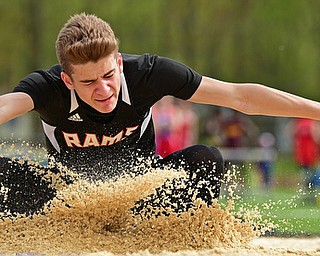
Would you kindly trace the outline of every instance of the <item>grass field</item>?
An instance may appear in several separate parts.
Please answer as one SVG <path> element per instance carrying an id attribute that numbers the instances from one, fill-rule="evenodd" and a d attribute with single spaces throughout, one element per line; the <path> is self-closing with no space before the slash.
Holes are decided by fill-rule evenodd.
<path id="1" fill-rule="evenodd" d="M 299 236 L 320 236 L 320 206 L 314 203 L 311 203 L 309 199 L 295 191 L 289 189 L 285 190 L 276 189 L 265 194 L 257 193 L 249 197 L 245 197 L 244 200 L 248 205 L 259 205 L 261 212 L 268 216 L 272 223 L 277 224 L 279 227 L 275 229 L 272 235 Z M 271 206 L 268 212 L 263 206 L 267 204 Z"/>
<path id="2" fill-rule="evenodd" d="M 245 174 L 245 181 L 240 193 L 241 199 L 241 204 L 248 205 L 245 207 L 258 207 L 260 212 L 266 216 L 273 223 L 279 226 L 270 235 L 291 236 L 320 236 L 320 188 L 317 188 L 313 193 L 307 192 L 302 188 L 300 171 L 289 156 L 283 156 L 278 159 L 274 166 L 272 186 L 268 190 L 262 189 L 259 173 L 253 164 L 246 167 Z"/>

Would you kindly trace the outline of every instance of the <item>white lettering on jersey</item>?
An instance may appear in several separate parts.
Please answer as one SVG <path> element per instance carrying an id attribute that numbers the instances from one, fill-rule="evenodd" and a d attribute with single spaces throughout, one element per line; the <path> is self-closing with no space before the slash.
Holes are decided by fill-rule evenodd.
<path id="1" fill-rule="evenodd" d="M 106 136 L 104 135 L 102 139 L 101 146 L 109 146 L 114 144 L 120 141 L 124 138 L 123 133 L 123 131 L 120 132 L 116 135 L 113 137 Z"/>
<path id="2" fill-rule="evenodd" d="M 129 136 L 136 130 L 138 126 L 134 126 L 136 127 L 132 127 L 126 128 L 125 135 L 124 133 L 125 137 Z"/>
<path id="3" fill-rule="evenodd" d="M 94 147 L 103 146 L 110 146 L 124 139 L 132 134 L 139 126 L 135 126 L 133 127 L 129 127 L 121 131 L 117 134 L 114 136 L 109 136 L 103 135 L 100 143 L 96 134 L 87 133 L 82 144 L 77 133 L 67 133 L 63 132 L 64 137 L 65 141 L 69 148 L 70 147 L 85 147 L 96 146 Z"/>
<path id="4" fill-rule="evenodd" d="M 82 147 L 82 145 L 81 145 L 79 137 L 77 133 L 68 134 L 68 133 L 63 132 L 64 137 L 66 142 L 69 147 L 73 147 L 73 145 L 74 145 L 78 147 Z"/>
<path id="5" fill-rule="evenodd" d="M 85 141 L 84 142 L 83 147 L 95 146 L 99 146 L 99 143 L 96 135 L 94 134 L 90 134 L 86 133 Z"/>

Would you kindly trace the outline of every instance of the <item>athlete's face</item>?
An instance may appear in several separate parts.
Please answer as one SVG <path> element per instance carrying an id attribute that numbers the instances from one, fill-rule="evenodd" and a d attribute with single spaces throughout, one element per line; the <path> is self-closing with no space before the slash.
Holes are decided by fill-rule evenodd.
<path id="1" fill-rule="evenodd" d="M 96 62 L 89 62 L 85 64 L 72 65 L 73 72 L 71 77 L 64 72 L 60 73 L 62 78 L 67 87 L 71 90 L 75 90 L 79 97 L 86 103 L 101 113 L 110 113 L 115 109 L 118 100 L 120 88 L 120 74 L 123 69 L 122 58 L 121 54 L 112 54 L 103 58 Z"/>

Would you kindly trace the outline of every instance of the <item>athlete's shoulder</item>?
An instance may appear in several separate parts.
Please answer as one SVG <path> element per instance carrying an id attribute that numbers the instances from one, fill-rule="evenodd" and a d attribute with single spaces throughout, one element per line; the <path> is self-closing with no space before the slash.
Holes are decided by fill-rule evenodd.
<path id="1" fill-rule="evenodd" d="M 62 69 L 60 65 L 55 65 L 50 68 L 51 69 L 46 70 L 40 69 L 28 74 L 20 81 L 20 85 L 23 84 L 33 85 L 36 84 L 38 85 L 50 83 L 63 83 L 63 82 L 60 76 Z"/>
<path id="2" fill-rule="evenodd" d="M 178 61 L 169 57 L 163 56 L 147 53 L 141 55 L 137 55 L 129 54 L 122 53 L 125 73 L 144 71 L 149 71 L 154 73 L 161 72 L 170 72 L 173 70 L 182 70 L 183 73 L 186 70 L 192 70 L 191 68 L 181 62 Z"/>
<path id="3" fill-rule="evenodd" d="M 39 75 L 48 82 L 52 82 L 59 83 L 63 84 L 63 80 L 61 78 L 62 67 L 58 64 L 53 66 L 48 70 L 37 70 L 33 73 L 34 75 L 39 77 Z"/>
<path id="4" fill-rule="evenodd" d="M 121 53 L 122 57 L 123 57 L 124 71 L 127 72 L 135 72 L 144 70 L 148 70 L 154 65 L 155 61 L 159 56 L 147 53 L 139 55 L 123 53 Z"/>
<path id="5" fill-rule="evenodd" d="M 13 90 L 13 92 L 22 92 L 26 93 L 32 97 L 34 104 L 35 110 L 46 109 L 50 108 L 51 104 L 56 110 L 56 105 L 60 104 L 61 105 L 63 101 L 68 95 L 68 88 L 64 84 L 60 76 L 62 70 L 59 65 L 56 65 L 47 70 L 37 70 L 29 74 L 23 78 Z"/>

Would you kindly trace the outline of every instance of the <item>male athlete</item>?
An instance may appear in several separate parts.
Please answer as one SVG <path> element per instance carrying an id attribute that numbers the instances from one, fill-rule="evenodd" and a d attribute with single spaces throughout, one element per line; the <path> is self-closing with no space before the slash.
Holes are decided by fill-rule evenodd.
<path id="1" fill-rule="evenodd" d="M 258 84 L 245 83 L 241 84 L 224 82 L 201 75 L 184 65 L 171 59 L 149 54 L 133 55 L 118 52 L 118 41 L 109 25 L 104 21 L 94 15 L 80 14 L 72 17 L 61 30 L 56 41 L 56 51 L 59 63 L 48 70 L 38 70 L 26 76 L 11 93 L 0 96 L 0 124 L 33 110 L 39 113 L 46 138 L 48 153 L 55 161 L 90 179 L 117 177 L 123 173 L 131 172 L 138 164 L 138 159 L 151 157 L 154 166 L 165 166 L 170 164 L 176 167 L 183 167 L 188 175 L 183 179 L 178 179 L 173 182 L 175 186 L 168 194 L 172 198 L 163 205 L 157 205 L 157 197 L 163 197 L 165 189 L 159 188 L 148 200 L 141 199 L 133 211 L 137 212 L 148 205 L 155 207 L 168 207 L 177 212 L 184 211 L 192 207 L 194 198 L 201 198 L 207 205 L 219 196 L 220 185 L 223 169 L 223 160 L 221 154 L 214 146 L 196 145 L 171 154 L 162 159 L 154 155 L 155 149 L 155 142 L 151 111 L 151 107 L 164 96 L 169 95 L 194 102 L 227 107 L 249 114 L 258 114 L 276 116 L 303 117 L 320 120 L 320 104 L 316 102 Z M 32 166 L 29 162 L 19 163 L 3 157 L 0 162 L 0 177 L 1 187 L 5 187 L 6 195 L 0 195 L 0 211 L 31 214 L 41 209 L 46 202 L 55 196 L 55 189 L 46 181 L 32 172 Z"/>

